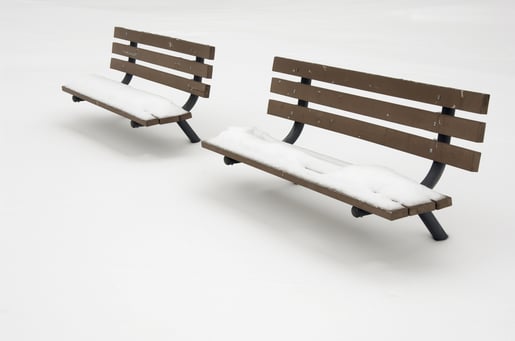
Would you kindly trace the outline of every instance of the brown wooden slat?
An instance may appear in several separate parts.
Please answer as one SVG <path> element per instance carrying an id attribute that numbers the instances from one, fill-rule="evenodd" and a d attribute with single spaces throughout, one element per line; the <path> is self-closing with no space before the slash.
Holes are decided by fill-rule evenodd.
<path id="1" fill-rule="evenodd" d="M 203 97 L 209 97 L 210 86 L 206 84 L 182 77 L 136 64 L 114 58 L 111 58 L 111 68 L 134 75 L 162 84 Z"/>
<path id="2" fill-rule="evenodd" d="M 389 128 L 317 110 L 286 103 L 270 99 L 268 109 L 268 114 L 319 127 L 383 145 L 429 159 L 440 162 L 471 171 L 478 171 L 480 156 L 479 152 L 448 144 Z"/>
<path id="3" fill-rule="evenodd" d="M 423 204 L 411 206 L 409 208 L 409 215 L 416 215 L 434 210 L 440 210 L 440 209 L 448 207 L 452 205 L 452 198 L 445 195 L 442 199 Z"/>
<path id="4" fill-rule="evenodd" d="M 112 48 L 112 52 L 116 54 L 166 67 L 183 72 L 207 78 L 212 78 L 212 66 L 178 57 L 168 55 L 135 47 L 114 42 Z"/>
<path id="5" fill-rule="evenodd" d="M 447 196 L 442 199 L 435 202 L 437 211 L 438 210 L 447 207 L 452 206 L 452 198 Z"/>
<path id="6" fill-rule="evenodd" d="M 159 124 L 175 123 L 176 122 L 186 120 L 191 118 L 192 116 L 193 115 L 189 112 L 178 116 L 174 116 L 162 118 L 159 119 Z"/>
<path id="7" fill-rule="evenodd" d="M 277 78 L 272 78 L 271 87 L 271 92 L 282 95 L 336 108 L 347 111 L 362 114 L 371 117 L 380 119 L 430 131 L 460 138 L 476 142 L 482 142 L 484 138 L 485 127 L 485 123 L 467 119 L 445 115 L 439 113 L 369 98 L 345 93 L 320 87 L 308 85 Z"/>
<path id="8" fill-rule="evenodd" d="M 215 49 L 213 46 L 206 45 L 179 39 L 171 37 L 144 32 L 132 30 L 120 27 L 115 27 L 114 32 L 114 37 L 126 40 L 174 51 L 213 60 L 214 59 Z"/>
<path id="9" fill-rule="evenodd" d="M 371 74 L 312 63 L 279 57 L 275 57 L 273 67 L 273 71 L 279 72 L 340 85 L 358 89 L 407 99 L 440 106 L 458 109 L 481 114 L 486 114 L 488 109 L 489 95 L 470 91 L 438 86 Z"/>
<path id="10" fill-rule="evenodd" d="M 401 209 L 390 211 L 379 208 L 346 195 L 342 193 L 319 185 L 311 181 L 299 177 L 290 173 L 282 171 L 264 163 L 253 160 L 229 150 L 223 149 L 206 141 L 202 141 L 202 147 L 244 163 L 266 172 L 280 177 L 284 179 L 308 188 L 320 193 L 336 199 L 369 212 L 390 220 L 394 220 L 405 217 L 409 215 L 418 214 L 428 212 L 436 209 L 436 204 L 431 202 L 426 204 L 418 205 L 409 208 L 405 207 Z"/>
<path id="11" fill-rule="evenodd" d="M 62 90 L 70 94 L 78 97 L 86 101 L 105 109 L 113 112 L 119 115 L 134 121 L 143 126 L 150 126 L 159 124 L 163 124 L 181 121 L 186 120 L 192 117 L 192 114 L 188 112 L 183 114 L 171 117 L 160 119 L 156 118 L 148 120 L 144 120 L 138 117 L 105 103 L 75 91 L 67 87 L 62 86 Z"/>
<path id="12" fill-rule="evenodd" d="M 436 203 L 434 202 L 429 202 L 423 204 L 412 206 L 408 208 L 409 214 L 410 216 L 432 211 L 436 209 Z"/>

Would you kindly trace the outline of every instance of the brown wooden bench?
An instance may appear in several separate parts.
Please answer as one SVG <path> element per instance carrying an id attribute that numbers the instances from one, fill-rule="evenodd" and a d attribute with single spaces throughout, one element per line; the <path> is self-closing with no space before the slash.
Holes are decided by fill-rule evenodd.
<path id="1" fill-rule="evenodd" d="M 112 45 L 112 53 L 129 59 L 125 60 L 112 57 L 110 68 L 126 73 L 121 82 L 98 76 L 91 75 L 74 81 L 62 86 L 62 90 L 72 95 L 73 101 L 77 102 L 85 100 L 129 119 L 133 128 L 176 122 L 193 143 L 201 140 L 186 121 L 192 117 L 191 110 L 197 101 L 199 96 L 207 98 L 210 93 L 210 85 L 203 83 L 202 78 L 212 78 L 212 66 L 204 63 L 205 59 L 214 60 L 215 47 L 196 43 L 166 36 L 136 31 L 115 26 L 114 33 L 114 38 L 124 42 L 114 41 Z M 150 92 L 137 89 L 128 85 L 134 75 L 190 94 L 184 105 L 179 107 L 169 99 Z M 190 74 L 193 78 L 187 78 L 182 74 Z"/>
<path id="2" fill-rule="evenodd" d="M 490 95 L 468 91 L 420 83 L 284 58 L 275 57 L 272 71 L 288 75 L 272 79 L 270 91 L 282 100 L 269 99 L 268 114 L 294 121 L 292 129 L 283 140 L 276 140 L 258 129 L 232 128 L 225 131 L 215 138 L 201 142 L 203 147 L 224 155 L 226 165 L 242 162 L 352 205 L 352 214 L 357 217 L 373 214 L 392 220 L 414 215 L 419 215 L 435 240 L 445 240 L 447 235 L 431 211 L 451 206 L 451 198 L 433 190 L 447 165 L 474 172 L 478 172 L 480 153 L 451 143 L 451 137 L 479 143 L 484 140 L 485 122 L 455 116 L 456 109 L 478 114 L 486 114 Z M 406 152 L 432 161 L 429 171 L 420 184 L 384 167 L 352 165 L 293 145 L 303 130 L 304 123 Z M 364 120 L 349 117 L 348 113 L 363 115 Z M 432 133 L 437 134 L 436 140 L 423 135 Z M 359 94 L 348 93 L 350 87 Z M 310 103 L 318 104 L 317 108 L 311 108 Z M 296 75 L 301 80 L 291 81 Z"/>

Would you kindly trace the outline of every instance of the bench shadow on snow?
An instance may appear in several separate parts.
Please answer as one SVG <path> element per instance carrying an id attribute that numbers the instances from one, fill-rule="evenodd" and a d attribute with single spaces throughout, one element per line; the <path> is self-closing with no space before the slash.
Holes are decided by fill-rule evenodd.
<path id="1" fill-rule="evenodd" d="M 364 271 L 363 267 L 385 267 L 396 272 L 406 273 L 427 271 L 432 268 L 440 268 L 442 264 L 441 247 L 449 247 L 443 244 L 435 243 L 426 229 L 420 229 L 418 217 L 410 217 L 402 221 L 391 222 L 379 217 L 373 216 L 356 219 L 350 214 L 351 207 L 287 182 L 271 181 L 265 187 L 258 177 L 253 180 L 238 180 L 216 183 L 204 189 L 206 198 L 214 204 L 258 223 L 249 226 L 258 226 L 279 240 L 317 257 L 349 267 L 358 272 Z"/>
<path id="2" fill-rule="evenodd" d="M 191 148 L 199 147 L 198 144 L 194 144 L 189 142 L 180 129 L 174 124 L 152 127 L 131 128 L 129 122 L 125 119 L 106 113 L 104 117 L 101 112 L 97 115 L 79 112 L 70 113 L 71 118 L 60 122 L 60 126 L 78 135 L 128 157 L 147 156 L 153 156 L 157 158 L 162 158 L 179 157 L 191 152 Z"/>

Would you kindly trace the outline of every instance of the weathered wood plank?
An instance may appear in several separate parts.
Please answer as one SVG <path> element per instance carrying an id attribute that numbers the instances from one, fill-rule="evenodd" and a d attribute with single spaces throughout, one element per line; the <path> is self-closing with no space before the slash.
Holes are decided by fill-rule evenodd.
<path id="1" fill-rule="evenodd" d="M 453 108 L 480 114 L 486 114 L 488 109 L 489 95 L 470 91 L 421 83 L 350 70 L 279 57 L 275 57 L 273 67 L 273 71 L 321 81 L 358 89 L 426 103 L 446 107 Z"/>
<path id="2" fill-rule="evenodd" d="M 165 67 L 206 78 L 212 78 L 212 65 L 209 65 L 189 60 L 182 58 L 134 47 L 114 42 L 112 48 L 113 53 L 123 56 Z"/>
<path id="3" fill-rule="evenodd" d="M 350 94 L 315 86 L 307 85 L 283 79 L 276 78 L 272 78 L 271 87 L 271 92 L 282 95 L 351 112 L 356 113 L 383 120 L 460 138 L 475 142 L 482 142 L 484 138 L 485 124 L 486 123 L 447 115 L 443 115 L 439 112 L 434 112 L 365 97 Z"/>
<path id="4" fill-rule="evenodd" d="M 114 37 L 160 48 L 171 50 L 178 52 L 195 56 L 212 60 L 215 54 L 215 48 L 212 46 L 206 45 L 161 35 L 138 31 L 133 30 L 120 27 L 115 27 L 114 32 Z"/>
<path id="5" fill-rule="evenodd" d="M 419 136 L 386 127 L 333 114 L 292 104 L 282 102 L 270 99 L 268 107 L 268 114 L 319 127 L 365 140 L 393 148 L 432 160 L 440 162 L 471 171 L 478 171 L 480 158 L 481 153 L 464 148 L 440 142 Z"/>
<path id="6" fill-rule="evenodd" d="M 111 60 L 111 68 L 152 81 L 172 87 L 196 95 L 203 97 L 209 97 L 210 87 L 209 85 L 189 79 L 157 70 L 144 66 L 113 58 Z"/>

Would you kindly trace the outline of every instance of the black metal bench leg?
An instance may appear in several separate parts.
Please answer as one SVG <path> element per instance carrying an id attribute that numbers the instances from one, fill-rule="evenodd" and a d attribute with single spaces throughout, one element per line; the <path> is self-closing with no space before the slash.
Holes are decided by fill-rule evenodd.
<path id="1" fill-rule="evenodd" d="M 352 215 L 357 218 L 363 217 L 371 214 L 371 213 L 354 206 L 352 206 L 351 211 Z"/>
<path id="2" fill-rule="evenodd" d="M 183 120 L 184 121 L 179 121 L 177 122 L 179 126 L 187 136 L 190 140 L 193 144 L 194 143 L 200 142 L 200 138 L 198 136 L 187 122 Z"/>
<path id="3" fill-rule="evenodd" d="M 436 218 L 431 212 L 426 212 L 428 213 L 423 213 L 419 215 L 419 216 L 431 234 L 434 240 L 439 241 L 445 240 L 449 237 L 445 231 L 440 224 Z"/>
<path id="4" fill-rule="evenodd" d="M 78 97 L 74 95 L 72 95 L 72 101 L 74 102 L 78 102 L 85 101 L 79 97 Z"/>
<path id="5" fill-rule="evenodd" d="M 235 164 L 240 163 L 240 162 L 231 158 L 227 156 L 224 156 L 224 163 L 227 165 L 231 165 Z"/>

